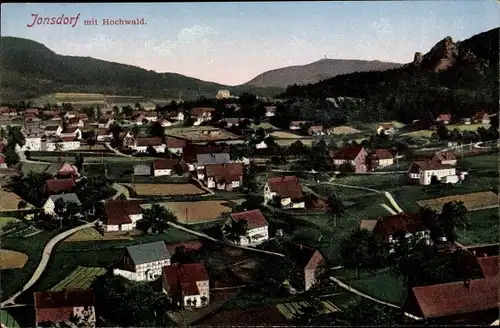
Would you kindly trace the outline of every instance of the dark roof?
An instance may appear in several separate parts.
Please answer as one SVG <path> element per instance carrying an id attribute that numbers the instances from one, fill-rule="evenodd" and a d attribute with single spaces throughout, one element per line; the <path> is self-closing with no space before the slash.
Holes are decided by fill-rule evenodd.
<path id="1" fill-rule="evenodd" d="M 75 182 L 72 178 L 69 178 L 65 179 L 54 179 L 46 180 L 45 182 L 47 190 L 48 191 L 53 193 L 57 193 L 61 191 L 68 191 L 72 189 L 75 184 Z"/>
<path id="2" fill-rule="evenodd" d="M 243 165 L 240 163 L 226 163 L 222 164 L 205 164 L 205 173 L 206 177 L 212 177 L 216 179 L 216 181 L 225 182 L 239 181 L 241 176 L 243 176 Z"/>
<path id="3" fill-rule="evenodd" d="M 253 229 L 268 226 L 268 222 L 267 221 L 263 215 L 260 210 L 257 209 L 255 210 L 248 211 L 236 213 L 231 214 L 231 218 L 236 221 L 240 220 L 241 219 L 246 220 L 248 224 L 248 229 Z"/>
<path id="4" fill-rule="evenodd" d="M 276 192 L 279 197 L 283 198 L 290 198 L 293 200 L 301 200 L 304 198 L 300 184 L 295 176 L 282 176 L 268 179 L 268 183 L 269 187 L 272 192 Z"/>
<path id="5" fill-rule="evenodd" d="M 171 254 L 168 250 L 164 241 L 158 241 L 156 242 L 146 243 L 127 247 L 126 249 L 132 260 L 135 265 L 138 265 L 148 263 L 155 262 L 171 258 Z"/>
<path id="6" fill-rule="evenodd" d="M 82 204 L 75 193 L 69 193 L 65 194 L 53 195 L 49 197 L 55 204 L 57 200 L 61 199 L 66 203 L 72 202 L 77 204 L 80 205 Z"/>
<path id="7" fill-rule="evenodd" d="M 388 237 L 398 231 L 402 231 L 410 233 L 414 233 L 418 231 L 424 231 L 429 229 L 423 224 L 422 219 L 418 215 L 406 213 L 402 213 L 396 215 L 388 216 L 378 219 L 377 223 L 373 231 L 373 235 L 379 235 L 384 237 Z"/>
<path id="8" fill-rule="evenodd" d="M 206 327 L 211 326 L 215 327 L 220 326 L 265 326 L 273 326 L 290 325 L 290 323 L 274 305 L 266 308 L 257 308 L 238 310 L 231 310 L 221 311 L 211 316 L 205 318 L 193 326 L 204 326 Z"/>
<path id="9" fill-rule="evenodd" d="M 157 146 L 162 144 L 162 142 L 161 138 L 139 138 L 135 141 L 137 142 L 137 146 Z"/>
<path id="10" fill-rule="evenodd" d="M 360 146 L 356 146 L 358 147 L 352 147 L 344 148 L 338 151 L 334 154 L 332 158 L 334 159 L 343 160 L 355 160 L 355 159 L 364 148 Z"/>
<path id="11" fill-rule="evenodd" d="M 86 306 L 94 306 L 94 295 L 92 289 L 88 290 L 73 290 L 57 291 L 35 292 L 34 295 L 34 305 L 36 309 L 51 308 L 71 307 Z"/>
<path id="12" fill-rule="evenodd" d="M 324 259 L 319 251 L 311 247 L 301 244 L 297 244 L 289 242 L 285 244 L 285 248 L 288 254 L 293 259 L 300 269 L 314 269 L 319 266 L 319 265 Z"/>
<path id="13" fill-rule="evenodd" d="M 485 277 L 497 277 L 499 274 L 499 256 L 488 256 L 490 257 L 486 257 L 478 258 L 478 262 L 480 266 L 482 272 Z"/>
<path id="14" fill-rule="evenodd" d="M 197 107 L 199 108 L 194 108 L 190 110 L 190 115 L 195 116 L 200 116 L 204 114 L 205 113 L 210 113 L 216 110 L 214 109 L 216 108 L 201 107 Z"/>
<path id="15" fill-rule="evenodd" d="M 229 163 L 231 162 L 229 153 L 214 153 L 210 154 L 197 154 L 196 157 L 196 161 L 197 165 L 202 166 L 204 166 L 210 164 L 220 164 Z"/>
<path id="16" fill-rule="evenodd" d="M 166 142 L 167 148 L 182 148 L 186 147 L 187 143 L 187 141 L 186 140 L 178 139 L 168 139 Z"/>
<path id="17" fill-rule="evenodd" d="M 131 200 L 109 200 L 104 203 L 104 208 L 106 215 L 103 220 L 105 224 L 112 225 L 117 225 L 122 224 L 131 223 L 130 215 L 141 214 L 142 212 L 139 202 Z"/>
<path id="18" fill-rule="evenodd" d="M 376 149 L 370 154 L 376 158 L 381 159 L 390 159 L 394 158 L 394 156 L 391 151 L 390 151 L 387 149 Z"/>
<path id="19" fill-rule="evenodd" d="M 441 153 L 436 153 L 433 159 L 434 160 L 445 161 L 454 160 L 458 160 L 453 152 L 443 152 Z"/>
<path id="20" fill-rule="evenodd" d="M 177 159 L 159 159 L 153 161 L 153 168 L 154 170 L 173 169 L 173 167 L 180 161 Z"/>
<path id="21" fill-rule="evenodd" d="M 458 314 L 466 314 L 498 308 L 499 294 L 499 276 L 492 278 L 475 279 L 470 281 L 470 288 L 466 287 L 462 281 L 428 286 L 413 287 L 412 291 L 418 306 L 422 314 L 425 319 L 443 317 Z"/>

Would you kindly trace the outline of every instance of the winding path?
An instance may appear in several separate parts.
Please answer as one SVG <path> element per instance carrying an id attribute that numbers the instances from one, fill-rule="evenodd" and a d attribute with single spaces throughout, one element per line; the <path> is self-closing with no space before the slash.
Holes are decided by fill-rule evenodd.
<path id="1" fill-rule="evenodd" d="M 10 304 L 14 304 L 16 298 L 36 283 L 46 268 L 54 247 L 59 242 L 66 238 L 72 234 L 80 230 L 94 226 L 97 221 L 96 219 L 95 221 L 79 226 L 63 232 L 53 237 L 46 245 L 43 251 L 41 259 L 35 271 L 30 279 L 25 285 L 22 289 L 6 300 L 0 304 L 0 309 Z"/>

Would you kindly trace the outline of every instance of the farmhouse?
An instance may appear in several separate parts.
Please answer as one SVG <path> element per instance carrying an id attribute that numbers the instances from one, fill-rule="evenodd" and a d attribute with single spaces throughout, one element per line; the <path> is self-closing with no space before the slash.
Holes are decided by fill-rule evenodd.
<path id="1" fill-rule="evenodd" d="M 168 119 L 161 118 L 156 121 L 163 127 L 168 127 L 172 126 L 172 121 L 168 120 Z"/>
<path id="2" fill-rule="evenodd" d="M 196 126 L 200 125 L 202 122 L 209 121 L 212 119 L 212 114 L 215 110 L 215 108 L 199 107 L 198 108 L 194 108 L 190 110 L 190 113 L 191 117 L 196 121 L 192 124 Z"/>
<path id="3" fill-rule="evenodd" d="M 432 161 L 445 165 L 455 165 L 457 161 L 457 159 L 454 153 L 452 152 L 444 152 L 440 153 L 436 153 L 432 159 Z"/>
<path id="4" fill-rule="evenodd" d="M 362 172 L 366 172 L 367 170 L 366 160 L 367 154 L 366 150 L 360 146 L 355 147 L 350 147 L 344 148 L 330 155 L 334 165 L 338 167 L 344 165 L 352 165 L 355 173 Z"/>
<path id="5" fill-rule="evenodd" d="M 89 290 L 75 290 L 36 292 L 34 294 L 35 322 L 37 328 L 49 324 L 68 324 L 74 317 L 78 318 L 80 325 L 87 327 L 96 327 L 96 317 L 94 305 L 95 303 L 93 292 L 90 288 Z"/>
<path id="6" fill-rule="evenodd" d="M 166 145 L 162 142 L 161 138 L 137 138 L 134 143 L 131 147 L 133 149 L 140 153 L 146 153 L 149 146 L 153 147 L 156 151 L 160 153 L 164 153 L 165 151 Z"/>
<path id="7" fill-rule="evenodd" d="M 42 141 L 41 137 L 37 136 L 25 136 L 25 143 L 21 148 L 22 151 L 28 150 L 33 151 L 37 151 L 42 149 Z"/>
<path id="8" fill-rule="evenodd" d="M 47 214 L 54 215 L 55 213 L 54 211 L 56 202 L 60 199 L 65 203 L 71 203 L 71 202 L 81 206 L 82 205 L 78 197 L 75 193 L 69 193 L 65 194 L 53 195 L 49 197 L 43 206 L 44 213 Z"/>
<path id="9" fill-rule="evenodd" d="M 454 201 L 463 202 L 465 207 L 469 211 L 475 211 L 488 209 L 493 208 L 497 208 L 499 205 L 499 200 L 498 195 L 491 191 L 484 191 L 486 192 L 481 192 L 458 195 L 449 196 L 431 199 L 417 201 L 417 205 L 422 208 L 428 208 L 437 212 L 440 213 L 444 204 Z"/>
<path id="10" fill-rule="evenodd" d="M 432 177 L 435 176 L 438 182 L 448 182 L 455 183 L 459 181 L 456 171 L 453 165 L 442 164 L 431 161 L 416 161 L 412 163 L 408 172 L 408 177 L 411 183 L 417 183 L 421 185 L 430 185 L 432 181 Z M 456 176 L 457 177 L 454 181 L 447 178 L 452 176 Z"/>
<path id="11" fill-rule="evenodd" d="M 273 201 L 277 198 L 282 208 L 305 208 L 305 201 L 300 184 L 295 176 L 280 176 L 282 177 L 269 178 L 264 188 L 264 202 L 267 204 Z"/>
<path id="12" fill-rule="evenodd" d="M 147 111 L 142 114 L 142 118 L 148 121 L 149 122 L 153 122 L 158 120 L 158 116 L 156 112 L 154 111 Z"/>
<path id="13" fill-rule="evenodd" d="M 173 154 L 181 154 L 183 153 L 183 149 L 186 147 L 187 143 L 187 141 L 186 140 L 178 139 L 167 139 L 166 144 L 167 149 Z"/>
<path id="14" fill-rule="evenodd" d="M 60 136 L 60 135 L 62 131 L 62 127 L 58 125 L 54 125 L 50 126 L 46 126 L 44 132 L 45 135 L 48 136 Z"/>
<path id="15" fill-rule="evenodd" d="M 46 195 L 52 195 L 57 194 L 63 192 L 63 193 L 70 192 L 75 184 L 75 180 L 72 178 L 66 178 L 64 179 L 52 179 L 46 180 L 44 185 L 42 188 L 42 192 Z"/>
<path id="16" fill-rule="evenodd" d="M 441 122 L 445 124 L 449 124 L 451 120 L 451 114 L 441 114 L 436 118 L 436 122 Z"/>
<path id="17" fill-rule="evenodd" d="M 154 176 L 160 176 L 171 175 L 174 167 L 180 161 L 177 159 L 159 159 L 153 161 L 153 170 Z"/>
<path id="18" fill-rule="evenodd" d="M 121 259 L 121 267 L 127 272 L 123 272 L 119 269 L 114 271 L 115 274 L 123 276 L 131 280 L 140 281 L 153 281 L 162 275 L 162 268 L 171 264 L 170 262 L 172 254 L 169 252 L 164 241 L 153 242 L 126 247 Z"/>
<path id="19" fill-rule="evenodd" d="M 483 111 L 480 111 L 475 114 L 472 119 L 473 123 L 488 124 L 490 123 L 490 115 L 487 113 Z"/>
<path id="20" fill-rule="evenodd" d="M 210 297 L 209 292 L 209 277 L 204 264 L 202 263 L 193 263 L 189 264 L 175 264 L 163 267 L 162 284 L 163 291 L 175 305 L 183 307 L 191 307 L 198 308 L 203 307 L 209 304 Z"/>
<path id="21" fill-rule="evenodd" d="M 203 177 L 204 181 L 208 188 L 215 188 L 221 190 L 232 191 L 233 189 L 242 187 L 243 183 L 243 165 L 240 163 L 225 163 L 223 164 L 208 164 L 204 166 L 204 172 Z"/>
<path id="22" fill-rule="evenodd" d="M 322 254 L 317 250 L 311 247 L 306 246 L 302 244 L 286 243 L 285 246 L 287 254 L 296 262 L 298 269 L 303 272 L 303 276 L 297 281 L 300 285 L 304 286 L 304 290 L 307 291 L 317 283 L 318 279 L 321 274 L 323 270 L 323 266 L 326 262 Z"/>
<path id="23" fill-rule="evenodd" d="M 239 236 L 238 245 L 257 245 L 269 239 L 268 223 L 263 215 L 259 209 L 254 210 L 236 213 L 231 214 L 226 224 L 230 224 L 233 222 L 237 222 L 240 220 L 246 221 L 247 225 L 247 230 L 245 235 Z"/>
<path id="24" fill-rule="evenodd" d="M 268 117 L 272 117 L 276 115 L 276 106 L 266 106 L 265 108 L 266 112 L 265 110 L 265 116 Z"/>
<path id="25" fill-rule="evenodd" d="M 314 125 L 310 127 L 309 126 L 308 133 L 309 135 L 316 136 L 320 136 L 325 134 L 324 131 L 324 129 L 322 125 Z"/>
<path id="26" fill-rule="evenodd" d="M 219 121 L 221 122 L 225 122 L 227 127 L 239 126 L 241 118 L 224 118 Z"/>
<path id="27" fill-rule="evenodd" d="M 80 142 L 78 139 L 77 141 L 75 137 L 62 137 L 55 141 L 55 150 L 66 151 L 79 149 L 80 147 Z"/>
<path id="28" fill-rule="evenodd" d="M 47 167 L 45 171 L 45 173 L 49 174 L 54 177 L 76 177 L 79 175 L 77 167 L 74 165 L 72 165 L 67 162 L 57 162 L 59 163 L 54 163 Z"/>
<path id="29" fill-rule="evenodd" d="M 380 242 L 391 245 L 390 253 L 394 252 L 394 244 L 398 243 L 400 238 L 405 238 L 409 239 L 414 238 L 418 240 L 424 239 L 430 246 L 430 230 L 423 224 L 422 220 L 418 215 L 403 213 L 396 215 L 388 216 L 378 219 L 372 231 L 375 239 Z"/>
<path id="30" fill-rule="evenodd" d="M 405 311 L 424 318 L 424 320 L 431 324 L 481 324 L 489 323 L 498 318 L 499 287 L 499 276 L 480 279 L 475 279 L 464 282 L 462 281 L 433 285 L 413 287 L 403 307 Z"/>
<path id="31" fill-rule="evenodd" d="M 142 208 L 138 202 L 130 200 L 109 200 L 103 203 L 105 215 L 103 219 L 99 222 L 100 228 L 103 232 L 122 232 L 131 231 L 135 229 L 137 221 L 141 220 L 143 216 Z"/>
<path id="32" fill-rule="evenodd" d="M 299 130 L 301 129 L 301 125 L 307 124 L 307 121 L 292 121 L 291 120 L 289 129 L 292 130 Z"/>
<path id="33" fill-rule="evenodd" d="M 390 150 L 386 149 L 373 149 L 367 157 L 367 161 L 368 167 L 370 170 L 374 170 L 378 168 L 386 167 L 394 164 L 394 156 Z"/>
<path id="34" fill-rule="evenodd" d="M 182 121 L 185 119 L 184 114 L 183 112 L 179 111 L 168 111 L 166 114 L 167 119 L 170 119 L 178 121 Z"/>
<path id="35" fill-rule="evenodd" d="M 382 123 L 378 125 L 376 130 L 377 132 L 377 134 L 392 135 L 395 133 L 396 133 L 396 129 L 393 123 Z"/>
<path id="36" fill-rule="evenodd" d="M 197 169 L 203 170 L 205 164 L 219 164 L 230 163 L 230 150 L 229 146 L 223 145 L 202 145 L 188 144 L 184 150 L 183 155 L 183 160 L 188 166 L 189 171 L 193 171 Z"/>

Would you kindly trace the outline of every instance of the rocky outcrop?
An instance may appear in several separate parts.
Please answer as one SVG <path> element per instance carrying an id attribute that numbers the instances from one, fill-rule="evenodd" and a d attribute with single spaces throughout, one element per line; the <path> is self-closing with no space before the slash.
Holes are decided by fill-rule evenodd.
<path id="1" fill-rule="evenodd" d="M 413 64 L 416 66 L 420 66 L 420 65 L 422 62 L 423 58 L 423 54 L 419 52 L 416 52 L 414 56 L 414 59 Z"/>
<path id="2" fill-rule="evenodd" d="M 434 72 L 444 71 L 451 67 L 456 63 L 459 52 L 458 44 L 454 43 L 451 37 L 446 37 L 435 45 L 428 53 L 424 55 L 422 59 L 420 64 L 420 68 Z"/>

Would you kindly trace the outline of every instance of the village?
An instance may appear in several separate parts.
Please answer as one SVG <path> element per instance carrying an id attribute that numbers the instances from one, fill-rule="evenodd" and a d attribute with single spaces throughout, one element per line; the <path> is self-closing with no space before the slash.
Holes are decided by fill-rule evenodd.
<path id="1" fill-rule="evenodd" d="M 498 115 L 480 110 L 467 119 L 446 113 L 405 124 L 398 122 L 328 124 L 289 116 L 283 102 L 244 95 L 236 98 L 223 89 L 212 99 L 180 103 L 175 101 L 148 107 L 141 103 L 107 104 L 104 108 L 68 102 L 35 105 L 27 101 L 0 107 L 0 194 L 2 327 L 81 325 L 85 327 L 118 326 L 321 325 L 325 323 L 357 324 L 360 315 L 384 318 L 383 324 L 490 324 L 498 319 L 498 276 L 499 262 L 498 217 Z"/>

